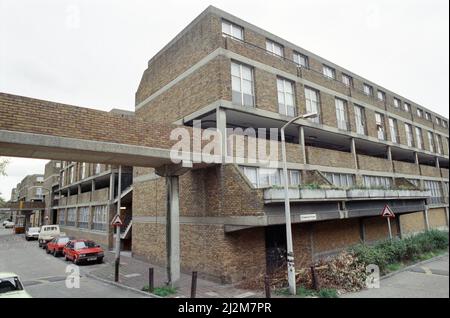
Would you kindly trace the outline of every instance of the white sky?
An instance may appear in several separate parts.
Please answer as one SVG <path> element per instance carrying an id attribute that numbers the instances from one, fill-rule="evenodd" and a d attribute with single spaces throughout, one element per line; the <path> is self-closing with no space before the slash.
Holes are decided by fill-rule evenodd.
<path id="1" fill-rule="evenodd" d="M 167 0 L 161 1 L 127 0 L 87 0 L 83 1 L 55 0 L 0 0 L 0 91 L 105 110 L 113 107 L 134 110 L 134 94 L 148 60 L 155 54 L 210 4 L 222 9 L 298 45 L 447 117 L 449 101 L 449 0 L 443 0 L 251 0 Z M 0 177 L 0 192 L 5 199 L 9 199 L 11 189 L 27 174 L 43 173 L 45 161 L 11 158 L 7 177 Z"/>

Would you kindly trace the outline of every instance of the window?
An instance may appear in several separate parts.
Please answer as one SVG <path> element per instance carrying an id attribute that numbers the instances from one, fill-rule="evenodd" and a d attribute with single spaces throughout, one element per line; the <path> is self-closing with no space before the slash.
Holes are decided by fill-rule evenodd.
<path id="1" fill-rule="evenodd" d="M 398 98 L 394 98 L 393 100 L 394 104 L 395 109 L 396 108 L 400 108 L 401 102 Z"/>
<path id="2" fill-rule="evenodd" d="M 283 57 L 284 56 L 283 51 L 283 46 L 277 43 L 270 40 L 266 40 L 266 50 L 271 53 L 277 56 Z"/>
<path id="3" fill-rule="evenodd" d="M 407 144 L 410 147 L 414 147 L 414 139 L 412 130 L 412 126 L 409 124 L 405 123 L 405 129 Z"/>
<path id="4" fill-rule="evenodd" d="M 436 147 L 437 153 L 442 154 L 442 139 L 440 135 L 439 134 L 435 134 L 436 140 Z"/>
<path id="5" fill-rule="evenodd" d="M 308 118 L 311 122 L 320 123 L 320 118 L 319 99 L 319 95 L 318 91 L 305 87 L 306 112 L 309 113 L 317 113 L 317 116 L 312 118 Z"/>
<path id="6" fill-rule="evenodd" d="M 428 112 L 425 113 L 425 118 L 430 121 L 431 121 L 432 118 L 430 113 Z"/>
<path id="7" fill-rule="evenodd" d="M 411 107 L 409 103 L 404 103 L 404 111 L 409 112 L 411 111 Z"/>
<path id="8" fill-rule="evenodd" d="M 422 132 L 421 128 L 417 127 L 415 127 L 416 137 L 417 148 L 422 149 L 423 149 L 423 141 Z"/>
<path id="9" fill-rule="evenodd" d="M 355 116 L 356 131 L 358 134 L 365 135 L 366 133 L 366 126 L 365 111 L 363 107 L 356 105 L 354 106 Z"/>
<path id="10" fill-rule="evenodd" d="M 96 164 L 95 165 L 95 174 L 99 174 L 101 171 L 101 165 L 102 164 L 98 163 Z"/>
<path id="11" fill-rule="evenodd" d="M 448 128 L 448 124 L 447 121 L 443 120 L 442 119 L 442 124 L 444 128 Z"/>
<path id="12" fill-rule="evenodd" d="M 388 177 L 372 176 L 363 176 L 364 187 L 365 186 L 369 188 L 390 189 L 392 183 L 392 179 Z"/>
<path id="13" fill-rule="evenodd" d="M 255 167 L 240 166 L 243 172 L 255 188 L 261 188 L 275 186 L 284 186 L 284 178 L 282 169 L 271 169 Z M 289 185 L 295 186 L 300 184 L 300 171 L 296 170 L 288 170 Z"/>
<path id="14" fill-rule="evenodd" d="M 79 211 L 79 218 L 78 227 L 87 229 L 89 224 L 90 212 L 90 208 L 88 207 L 81 207 Z"/>
<path id="15" fill-rule="evenodd" d="M 222 32 L 225 34 L 238 39 L 243 40 L 244 36 L 243 28 L 237 25 L 232 23 L 225 20 L 222 20 Z"/>
<path id="16" fill-rule="evenodd" d="M 347 115 L 347 104 L 344 100 L 336 98 L 335 101 L 336 113 L 337 123 L 337 127 L 340 129 L 344 130 L 348 130 Z"/>
<path id="17" fill-rule="evenodd" d="M 336 78 L 336 74 L 335 69 L 332 68 L 328 66 L 324 65 L 323 66 L 323 75 L 326 77 L 334 79 Z"/>
<path id="18" fill-rule="evenodd" d="M 65 171 L 62 171 L 61 176 L 61 186 L 64 186 L 65 184 Z"/>
<path id="19" fill-rule="evenodd" d="M 43 176 L 39 176 L 36 178 L 36 182 L 43 182 L 44 181 L 44 177 Z"/>
<path id="20" fill-rule="evenodd" d="M 428 139 L 430 150 L 431 152 L 435 152 L 435 147 L 434 136 L 432 132 L 430 131 L 427 132 L 428 138 Z"/>
<path id="21" fill-rule="evenodd" d="M 386 99 L 386 95 L 385 92 L 378 90 L 377 94 L 378 100 L 383 101 L 387 100 Z"/>
<path id="22" fill-rule="evenodd" d="M 397 120 L 393 118 L 389 118 L 388 120 L 389 124 L 389 128 L 391 137 L 391 141 L 395 143 L 399 143 L 398 128 Z"/>
<path id="23" fill-rule="evenodd" d="M 61 168 L 61 163 L 60 162 L 56 162 L 55 165 L 56 168 Z"/>
<path id="24" fill-rule="evenodd" d="M 282 78 L 278 78 L 277 81 L 278 99 L 279 109 L 279 113 L 286 116 L 295 117 L 296 113 L 294 94 L 294 87 L 292 82 Z"/>
<path id="25" fill-rule="evenodd" d="M 418 117 L 421 118 L 423 117 L 423 110 L 418 108 L 417 108 L 416 112 Z"/>
<path id="26" fill-rule="evenodd" d="M 253 69 L 245 65 L 232 62 L 231 66 L 232 86 L 232 102 L 237 105 L 244 106 L 254 106 L 254 98 L 253 75 Z"/>
<path id="27" fill-rule="evenodd" d="M 426 180 L 425 182 L 424 180 L 424 187 L 426 190 L 431 192 L 431 196 L 430 201 L 431 204 L 437 204 L 442 202 L 443 200 L 442 190 L 441 187 L 440 182 L 436 181 L 430 181 Z"/>
<path id="28" fill-rule="evenodd" d="M 353 79 L 352 77 L 348 75 L 343 73 L 342 76 L 342 81 L 344 84 L 345 85 L 349 87 L 353 87 Z"/>
<path id="29" fill-rule="evenodd" d="M 373 96 L 373 87 L 367 84 L 364 84 L 364 93 L 369 96 Z"/>
<path id="30" fill-rule="evenodd" d="M 69 168 L 70 178 L 70 182 L 69 182 L 70 184 L 74 182 L 75 182 L 75 171 L 74 166 L 73 166 Z"/>
<path id="31" fill-rule="evenodd" d="M 375 118 L 377 130 L 377 135 L 378 139 L 383 140 L 385 140 L 385 132 L 384 119 L 384 115 L 379 113 L 375 113 Z"/>
<path id="32" fill-rule="evenodd" d="M 309 61 L 307 56 L 297 52 L 294 52 L 293 57 L 295 63 L 300 66 L 305 68 L 309 68 Z"/>
<path id="33" fill-rule="evenodd" d="M 87 165 L 84 161 L 81 166 L 81 179 L 85 179 L 87 175 L 86 171 Z"/>
<path id="34" fill-rule="evenodd" d="M 93 229 L 95 230 L 102 231 L 106 231 L 108 220 L 107 222 L 108 211 L 107 206 L 95 206 L 94 210 L 93 219 Z"/>
<path id="35" fill-rule="evenodd" d="M 441 119 L 437 117 L 435 119 L 436 124 L 440 126 L 441 124 Z"/>
<path id="36" fill-rule="evenodd" d="M 37 188 L 36 189 L 36 197 L 38 198 L 42 198 L 43 194 L 43 189 L 39 187 Z"/>
<path id="37" fill-rule="evenodd" d="M 67 221 L 66 225 L 71 226 L 75 226 L 76 222 L 77 212 L 76 214 L 77 210 L 76 208 L 71 208 L 67 210 Z"/>
<path id="38" fill-rule="evenodd" d="M 348 188 L 352 187 L 354 185 L 355 181 L 354 175 L 350 174 L 338 173 L 332 173 L 324 172 L 323 174 L 327 179 L 332 184 L 337 187 Z"/>

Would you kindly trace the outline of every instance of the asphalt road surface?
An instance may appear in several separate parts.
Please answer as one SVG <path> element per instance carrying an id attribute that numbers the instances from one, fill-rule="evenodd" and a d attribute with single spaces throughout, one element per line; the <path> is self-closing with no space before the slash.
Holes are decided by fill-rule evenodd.
<path id="1" fill-rule="evenodd" d="M 101 266 L 107 266 L 104 264 L 87 265 L 75 267 L 67 267 L 73 263 L 64 261 L 63 257 L 56 258 L 48 254 L 42 249 L 38 247 L 37 241 L 31 241 L 27 242 L 22 235 L 16 235 L 12 234 L 12 230 L 0 228 L 0 272 L 13 272 L 17 274 L 23 282 L 25 289 L 32 297 L 43 298 L 116 298 L 143 297 L 142 294 L 110 285 L 86 276 L 90 271 Z M 73 270 L 79 269 L 80 276 L 79 281 L 79 288 L 67 288 L 66 280 L 69 276 L 73 276 Z M 77 279 L 73 280 L 67 279 L 68 286 L 71 287 L 76 283 Z"/>

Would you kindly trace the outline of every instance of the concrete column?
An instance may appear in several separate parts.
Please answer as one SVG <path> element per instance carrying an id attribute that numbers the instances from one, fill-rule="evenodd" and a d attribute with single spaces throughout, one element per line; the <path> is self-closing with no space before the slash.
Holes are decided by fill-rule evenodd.
<path id="1" fill-rule="evenodd" d="M 108 248 L 112 248 L 114 244 L 113 243 L 113 231 L 111 231 L 111 228 L 110 223 L 115 214 L 114 205 L 113 200 L 114 202 L 115 182 L 115 173 L 111 173 L 110 175 L 109 194 L 108 215 L 108 224 L 107 228 L 108 240 Z"/>
<path id="2" fill-rule="evenodd" d="M 175 287 L 178 285 L 180 277 L 180 248 L 179 225 L 179 176 L 166 176 L 167 192 L 166 234 L 167 264 L 167 269 L 168 281 L 171 286 Z"/>
<path id="3" fill-rule="evenodd" d="M 448 228 L 450 226 L 449 221 L 449 207 L 447 207 L 449 206 L 445 207 L 446 219 L 446 223 Z"/>
<path id="4" fill-rule="evenodd" d="M 351 138 L 351 152 L 353 156 L 355 169 L 358 170 L 359 170 L 359 166 L 358 161 L 356 147 L 355 139 L 353 138 Z"/>
<path id="5" fill-rule="evenodd" d="M 428 205 L 425 205 L 424 215 L 425 223 L 425 227 L 427 232 L 430 228 L 429 221 L 429 212 L 428 214 L 429 210 Z"/>
<path id="6" fill-rule="evenodd" d="M 439 159 L 437 156 L 435 159 L 435 165 L 437 169 L 440 169 L 440 164 Z"/>
<path id="7" fill-rule="evenodd" d="M 301 147 L 301 151 L 303 158 L 303 162 L 305 165 L 308 164 L 307 157 L 305 141 L 304 127 L 302 126 L 300 126 L 299 129 L 299 143 Z"/>
<path id="8" fill-rule="evenodd" d="M 218 107 L 216 111 L 216 125 L 217 129 L 221 134 L 221 144 L 222 158 L 222 162 L 225 162 L 225 160 L 228 154 L 227 130 L 227 125 L 226 112 L 223 108 Z"/>

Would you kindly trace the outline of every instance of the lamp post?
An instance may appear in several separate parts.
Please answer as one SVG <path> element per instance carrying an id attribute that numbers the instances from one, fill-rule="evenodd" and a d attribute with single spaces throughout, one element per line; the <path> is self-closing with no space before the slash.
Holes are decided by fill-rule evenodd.
<path id="1" fill-rule="evenodd" d="M 288 189 L 289 185 L 287 165 L 286 155 L 285 136 L 285 129 L 291 124 L 296 121 L 300 119 L 312 118 L 317 116 L 317 113 L 307 113 L 309 114 L 300 115 L 292 119 L 284 125 L 281 129 L 282 156 L 283 165 L 284 181 L 285 203 L 285 212 L 286 230 L 287 258 L 288 276 L 289 290 L 290 294 L 295 295 L 296 293 L 295 267 L 294 262 L 293 244 L 292 237 L 290 206 L 289 194 Z"/>

